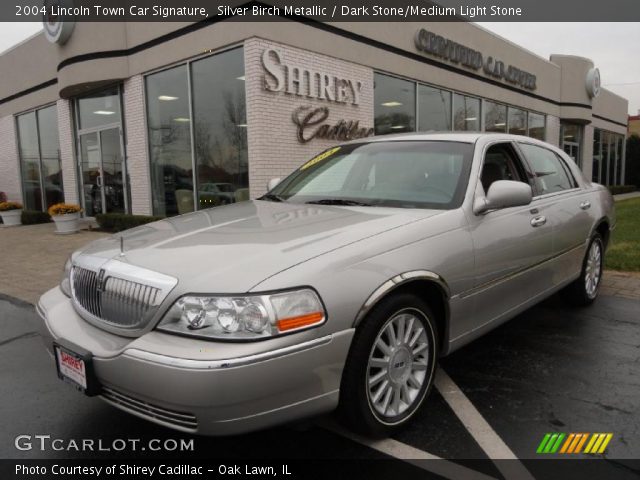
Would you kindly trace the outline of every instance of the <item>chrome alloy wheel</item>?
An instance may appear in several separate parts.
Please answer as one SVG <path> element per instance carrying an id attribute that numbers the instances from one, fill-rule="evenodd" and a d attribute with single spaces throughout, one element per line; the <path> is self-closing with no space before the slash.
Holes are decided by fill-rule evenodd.
<path id="1" fill-rule="evenodd" d="M 589 250 L 586 263 L 584 279 L 585 283 L 585 291 L 588 297 L 592 299 L 596 296 L 602 272 L 602 245 L 600 241 L 596 240 L 592 242 Z"/>
<path id="2" fill-rule="evenodd" d="M 423 313 L 413 309 L 405 309 L 393 315 L 385 324 L 378 334 L 369 356 L 367 368 L 367 394 L 369 403 L 381 419 L 390 419 L 403 414 L 418 400 L 426 380 L 429 363 L 429 341 L 422 322 L 418 316 Z"/>

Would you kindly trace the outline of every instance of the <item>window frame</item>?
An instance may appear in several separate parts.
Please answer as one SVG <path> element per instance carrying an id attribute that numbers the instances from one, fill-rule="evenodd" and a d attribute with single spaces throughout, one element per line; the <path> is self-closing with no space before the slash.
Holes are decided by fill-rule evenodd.
<path id="1" fill-rule="evenodd" d="M 476 180 L 476 189 L 478 189 L 478 183 L 484 192 L 484 187 L 482 184 L 482 174 L 484 170 L 486 156 L 490 148 L 502 144 L 509 145 L 515 157 L 511 159 L 515 162 L 516 169 L 521 177 L 524 173 L 525 182 L 521 182 L 527 184 L 532 188 L 532 192 L 535 193 L 536 189 L 533 172 L 530 166 L 526 161 L 522 152 L 516 143 L 510 139 L 496 139 L 496 140 L 486 144 L 483 150 L 481 167 Z M 489 192 L 485 191 L 485 195 Z"/>

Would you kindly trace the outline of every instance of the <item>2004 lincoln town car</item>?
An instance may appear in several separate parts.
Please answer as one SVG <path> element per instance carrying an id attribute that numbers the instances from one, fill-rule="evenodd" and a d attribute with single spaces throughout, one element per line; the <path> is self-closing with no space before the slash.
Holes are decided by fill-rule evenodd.
<path id="1" fill-rule="evenodd" d="M 137 416 L 178 430 L 215 435 L 245 432 L 337 409 L 354 429 L 382 436 L 410 421 L 432 387 L 437 360 L 559 290 L 576 304 L 587 305 L 596 299 L 602 274 L 603 255 L 615 221 L 612 197 L 604 187 L 587 181 L 567 154 L 546 143 L 520 136 L 469 133 L 403 135 L 359 140 L 333 147 L 305 163 L 283 181 L 271 180 L 269 192 L 261 198 L 166 219 L 91 243 L 70 257 L 61 284 L 42 296 L 38 305 L 44 338 L 55 357 L 59 376 L 81 390 Z"/>

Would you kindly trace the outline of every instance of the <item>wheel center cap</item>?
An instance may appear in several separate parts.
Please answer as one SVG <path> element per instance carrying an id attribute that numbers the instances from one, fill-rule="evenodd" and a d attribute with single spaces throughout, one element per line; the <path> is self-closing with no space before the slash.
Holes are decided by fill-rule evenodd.
<path id="1" fill-rule="evenodd" d="M 410 375 L 412 363 L 412 355 L 406 347 L 400 347 L 391 354 L 388 370 L 390 379 L 394 382 L 399 383 L 403 383 L 408 377 Z"/>

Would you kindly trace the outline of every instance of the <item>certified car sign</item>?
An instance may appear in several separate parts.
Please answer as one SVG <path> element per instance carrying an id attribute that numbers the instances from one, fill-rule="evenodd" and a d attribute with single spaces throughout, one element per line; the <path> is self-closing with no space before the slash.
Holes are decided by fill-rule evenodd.
<path id="1" fill-rule="evenodd" d="M 72 34 L 75 24 L 73 17 L 69 15 L 59 15 L 57 12 L 71 9 L 73 2 L 72 0 L 44 0 L 43 4 L 44 8 L 43 19 L 43 25 L 45 36 L 49 42 L 64 45 Z"/>
<path id="2" fill-rule="evenodd" d="M 599 69 L 594 67 L 590 69 L 587 73 L 586 80 L 586 88 L 588 93 L 591 98 L 595 98 L 599 95 L 601 87 L 601 82 Z"/>

